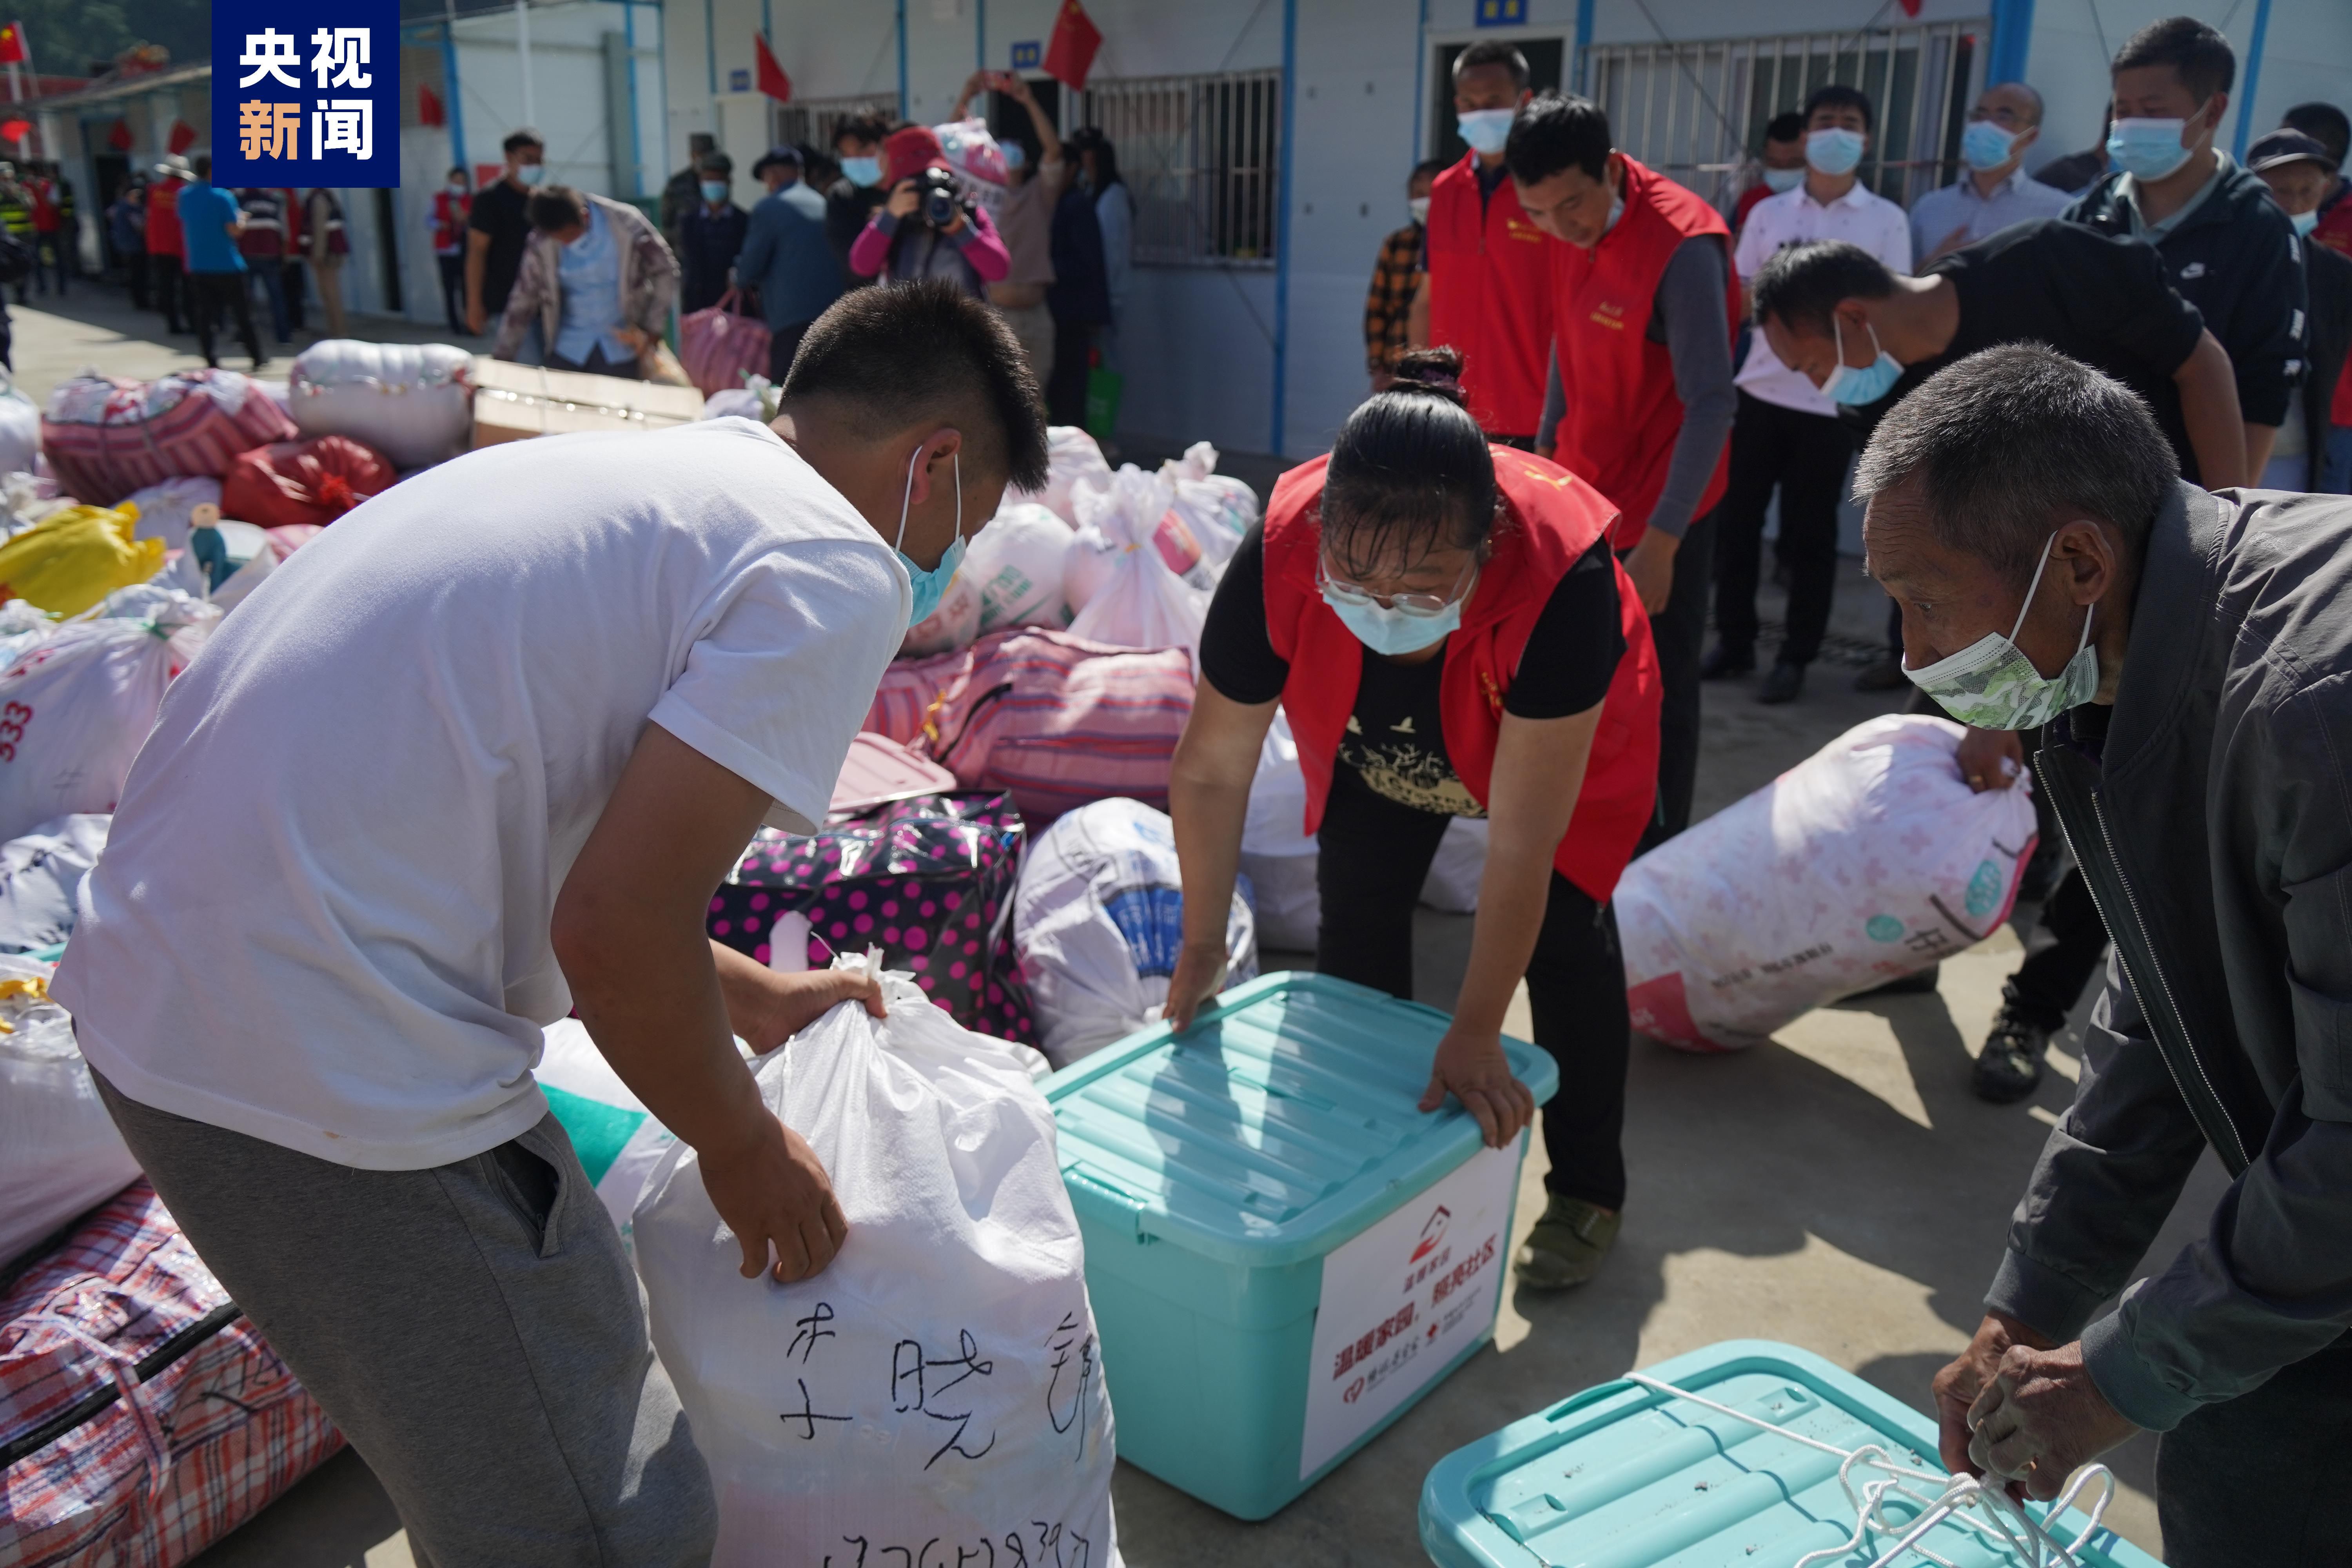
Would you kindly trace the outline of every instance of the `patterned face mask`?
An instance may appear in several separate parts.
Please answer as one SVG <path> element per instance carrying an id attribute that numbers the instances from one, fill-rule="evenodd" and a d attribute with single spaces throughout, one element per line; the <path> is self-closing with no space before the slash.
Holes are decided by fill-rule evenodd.
<path id="1" fill-rule="evenodd" d="M 2090 700 L 2098 688 L 2097 653 L 2087 646 L 2094 606 L 2086 606 L 2084 628 L 2075 653 L 2056 677 L 2043 677 L 2014 643 L 2050 556 L 2047 542 L 2011 635 L 1990 633 L 1960 651 L 1921 669 L 1904 668 L 1906 676 L 1956 720 L 1984 730 L 2021 731 L 2043 725 L 2062 712 Z"/>

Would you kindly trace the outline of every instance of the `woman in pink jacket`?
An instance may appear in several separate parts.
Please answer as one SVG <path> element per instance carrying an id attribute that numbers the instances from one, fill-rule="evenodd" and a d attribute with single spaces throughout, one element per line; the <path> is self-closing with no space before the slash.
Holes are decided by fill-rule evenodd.
<path id="1" fill-rule="evenodd" d="M 954 190 L 952 172 L 938 137 L 928 128 L 908 125 L 891 134 L 882 142 L 889 197 L 874 214 L 849 250 L 849 268 L 859 276 L 900 280 L 936 277 L 955 281 L 975 297 L 985 298 L 985 284 L 1003 279 L 1010 268 L 1010 256 L 986 212 Z"/>

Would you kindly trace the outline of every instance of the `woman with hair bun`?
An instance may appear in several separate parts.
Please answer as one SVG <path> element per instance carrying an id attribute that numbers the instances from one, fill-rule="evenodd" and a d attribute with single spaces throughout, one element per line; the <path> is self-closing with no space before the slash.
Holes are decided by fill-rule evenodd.
<path id="1" fill-rule="evenodd" d="M 1534 1118 L 1532 1096 L 1510 1073 L 1498 1034 L 1519 979 L 1528 982 L 1535 1039 L 1559 1060 L 1562 1086 L 1543 1114 L 1549 1205 L 1514 1265 L 1524 1284 L 1555 1289 L 1591 1279 L 1616 1236 L 1626 1182 L 1620 1147 L 1630 1023 L 1610 894 L 1654 813 L 1660 685 L 1646 614 L 1607 543 L 1616 510 L 1588 484 L 1547 460 L 1488 442 L 1463 404 L 1458 353 L 1433 348 L 1403 354 L 1393 384 L 1353 411 L 1329 455 L 1288 471 L 1229 566 L 1207 616 L 1195 708 L 1175 757 L 1170 800 L 1184 885 L 1185 932 L 1165 1012 L 1181 1028 L 1223 983 L 1224 931 L 1254 769 L 1279 700 L 1298 745 L 1319 859 L 1318 971 L 1410 996 L 1412 911 L 1441 838 L 1454 816 L 1491 822 L 1469 964 L 1453 1022 L 1436 1052 L 1422 1110 L 1436 1110 L 1450 1092 L 1476 1118 L 1489 1146 L 1507 1146 Z"/>

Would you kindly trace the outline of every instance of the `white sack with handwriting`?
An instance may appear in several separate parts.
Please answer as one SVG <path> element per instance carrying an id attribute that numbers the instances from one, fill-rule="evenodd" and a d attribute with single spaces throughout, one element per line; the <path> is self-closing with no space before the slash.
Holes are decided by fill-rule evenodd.
<path id="1" fill-rule="evenodd" d="M 997 1568 L 1106 1568 L 1118 1563 L 1111 1508 L 1113 1426 L 1085 1282 L 1082 1243 L 1058 1167 L 1052 1112 L 1011 1046 L 961 1028 L 903 974 L 884 977 L 890 1016 L 877 1021 L 853 1003 L 836 1006 L 754 1068 L 767 1106 L 810 1142 L 829 1173 L 850 1227 L 843 1250 L 820 1276 L 791 1286 L 740 1277 L 740 1249 L 708 1200 L 694 1150 L 680 1142 L 649 1181 L 635 1215 L 635 1259 L 647 1291 L 655 1345 L 677 1387 L 719 1494 L 718 1565 L 993 1563 Z"/>

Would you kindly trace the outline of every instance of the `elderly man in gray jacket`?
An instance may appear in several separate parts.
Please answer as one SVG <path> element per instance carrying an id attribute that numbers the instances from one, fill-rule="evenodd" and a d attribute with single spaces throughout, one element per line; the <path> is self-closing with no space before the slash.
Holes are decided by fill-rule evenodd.
<path id="1" fill-rule="evenodd" d="M 2161 1431 L 2157 1485 L 2167 1560 L 2173 1565 L 2343 1563 L 2352 1550 L 2352 500 L 2257 491 L 2205 492 L 2178 479 L 2173 454 L 2144 405 L 2115 381 L 2044 348 L 2017 344 L 1975 353 L 1928 380 L 1880 424 L 1857 472 L 1869 567 L 1902 606 L 1906 674 L 1957 718 L 1990 729 L 2048 728 L 2035 767 L 2116 944 L 2105 990 L 2090 1021 L 2076 1100 L 2052 1133 L 2016 1212 L 1974 1342 L 1936 1379 L 1945 1461 L 2048 1499 L 2076 1467 L 2142 1428 Z M 2209 1144 L 2233 1178 L 2204 1236 L 2095 1321 L 2095 1310 L 2125 1285 Z"/>

